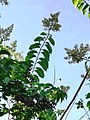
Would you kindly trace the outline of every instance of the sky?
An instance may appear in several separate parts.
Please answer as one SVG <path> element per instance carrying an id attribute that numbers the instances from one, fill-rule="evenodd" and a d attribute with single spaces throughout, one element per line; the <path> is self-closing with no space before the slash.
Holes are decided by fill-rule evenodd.
<path id="1" fill-rule="evenodd" d="M 63 59 L 66 55 L 64 48 L 74 48 L 72 47 L 76 44 L 85 43 L 90 43 L 90 20 L 89 18 L 85 16 L 74 7 L 71 1 L 72 0 L 53 0 L 53 3 L 52 0 L 25 0 L 10 0 L 10 4 L 7 6 L 0 6 L 0 10 L 1 16 L 0 21 L 0 25 L 5 28 L 14 23 L 14 27 L 13 32 L 11 35 L 11 41 L 17 40 L 17 51 L 23 51 L 23 56 L 26 56 L 29 47 L 33 42 L 34 38 L 38 36 L 43 30 L 42 24 L 41 20 L 42 21 L 44 17 L 49 17 L 50 13 L 53 13 L 60 12 L 59 21 L 62 26 L 60 32 L 54 33 L 52 33 L 56 43 L 56 45 L 53 49 L 53 53 L 51 56 L 50 61 L 49 68 L 46 74 L 45 80 L 41 80 L 41 82 L 49 82 L 53 83 L 54 79 L 54 67 L 52 66 L 55 66 L 56 72 L 56 79 L 62 78 L 61 79 L 63 80 L 59 81 L 59 79 L 56 83 L 56 86 L 64 85 L 68 86 L 69 84 L 70 88 L 70 89 L 68 93 L 68 97 L 67 101 L 66 101 L 61 104 L 60 102 L 57 107 L 60 109 L 65 108 L 67 108 L 66 107 L 70 101 L 78 87 L 82 79 L 80 75 L 84 73 L 84 66 L 82 63 L 78 65 L 69 65 L 66 60 Z M 79 119 L 85 112 L 82 110 L 77 110 L 76 112 L 76 106 L 74 106 L 68 116 L 67 120 L 79 120 Z M 86 91 L 90 91 L 90 87 L 86 86 L 86 83 L 85 83 L 79 94 L 77 98 L 77 102 L 80 98 L 85 96 Z M 81 120 L 85 120 L 88 118 L 86 117 L 85 117 Z M 3 120 L 7 120 L 6 116 L 5 118 L 4 116 Z M 0 118 L 0 120 L 2 120 L 2 118 Z"/>

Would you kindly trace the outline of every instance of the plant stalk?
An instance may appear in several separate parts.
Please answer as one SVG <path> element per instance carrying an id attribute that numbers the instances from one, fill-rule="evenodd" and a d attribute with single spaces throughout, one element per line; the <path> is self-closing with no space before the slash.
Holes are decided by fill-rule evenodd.
<path id="1" fill-rule="evenodd" d="M 75 94 L 72 99 L 63 113 L 60 119 L 61 120 L 63 120 L 63 118 L 69 109 L 76 98 L 84 83 L 86 79 L 89 72 L 90 71 L 86 72 L 86 73 L 84 77 L 77 90 Z"/>

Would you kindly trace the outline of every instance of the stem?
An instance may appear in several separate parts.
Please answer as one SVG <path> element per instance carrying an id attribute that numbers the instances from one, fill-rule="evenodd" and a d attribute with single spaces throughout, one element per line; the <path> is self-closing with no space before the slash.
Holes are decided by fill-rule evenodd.
<path id="1" fill-rule="evenodd" d="M 73 107 L 75 103 L 75 100 L 72 105 L 67 114 L 65 120 L 66 120 L 69 114 Z"/>
<path id="2" fill-rule="evenodd" d="M 89 111 L 85 111 L 87 112 L 78 120 L 80 120 L 86 116 L 84 115 L 87 115 Z M 88 119 L 89 120 L 90 118 Z"/>
<path id="3" fill-rule="evenodd" d="M 56 79 L 56 73 L 55 66 L 53 66 L 54 68 L 54 80 L 53 85 L 55 85 Z"/>
<path id="4" fill-rule="evenodd" d="M 75 94 L 72 99 L 63 113 L 60 119 L 61 120 L 62 120 L 65 115 L 69 109 L 76 98 L 84 83 L 86 79 L 89 72 L 87 72 L 79 86 Z"/>
<path id="5" fill-rule="evenodd" d="M 38 53 L 34 64 L 32 70 L 32 75 L 34 71 L 38 60 L 40 54 L 42 49 L 46 42 L 46 41 L 48 38 L 50 34 L 50 30 L 48 30 L 48 32 L 47 36 L 44 40 L 43 44 L 42 44 Z"/>
<path id="6" fill-rule="evenodd" d="M 88 118 L 88 120 L 90 119 L 89 115 L 85 108 L 83 108 L 86 113 L 86 114 Z"/>

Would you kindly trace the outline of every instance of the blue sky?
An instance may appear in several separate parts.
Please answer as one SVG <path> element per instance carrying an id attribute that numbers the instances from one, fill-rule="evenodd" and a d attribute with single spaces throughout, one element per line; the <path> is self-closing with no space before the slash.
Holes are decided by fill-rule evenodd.
<path id="1" fill-rule="evenodd" d="M 0 25 L 5 28 L 11 24 L 14 24 L 14 28 L 13 32 L 11 36 L 11 40 L 17 40 L 17 51 L 23 51 L 23 56 L 25 56 L 28 51 L 28 47 L 33 43 L 33 39 L 40 34 L 41 31 L 43 31 L 42 23 L 41 22 L 44 17 L 49 17 L 50 12 L 51 13 L 60 12 L 59 20 L 62 27 L 60 31 L 61 32 L 53 33 L 53 36 L 56 42 L 56 46 L 53 49 L 53 53 L 51 56 L 50 62 L 49 69 L 44 80 L 40 81 L 43 82 L 49 82 L 53 83 L 53 73 L 54 69 L 53 66 L 55 66 L 56 72 L 56 79 L 61 78 L 62 80 L 61 82 L 57 81 L 55 85 L 60 86 L 61 84 L 66 85 L 70 85 L 71 89 L 69 91 L 68 95 L 68 99 L 67 101 L 62 103 L 63 104 L 58 103 L 58 108 L 65 108 L 73 96 L 81 80 L 81 79 L 80 75 L 84 73 L 84 69 L 83 64 L 77 65 L 70 65 L 64 60 L 65 52 L 64 48 L 74 48 L 72 47 L 76 44 L 85 43 L 90 43 L 90 19 L 88 19 L 88 17 L 82 15 L 82 13 L 77 10 L 73 5 L 71 1 L 72 0 L 61 0 L 63 1 L 57 0 L 58 1 L 54 0 L 49 0 L 41 1 L 43 0 L 38 0 L 38 2 L 35 0 L 10 0 L 10 4 L 7 6 L 0 6 L 0 14 L 1 12 L 2 16 L 0 19 Z M 67 119 L 68 120 L 77 120 L 84 114 L 83 110 L 75 112 L 76 108 L 77 107 L 73 107 L 73 108 Z M 90 92 L 90 88 L 88 88 L 85 83 L 79 95 L 79 98 L 83 96 L 85 92 L 89 90 Z M 87 117 L 83 119 L 81 120 L 86 120 L 87 118 Z M 3 120 L 7 120 L 5 117 Z M 0 120 L 2 119 L 1 117 Z"/>

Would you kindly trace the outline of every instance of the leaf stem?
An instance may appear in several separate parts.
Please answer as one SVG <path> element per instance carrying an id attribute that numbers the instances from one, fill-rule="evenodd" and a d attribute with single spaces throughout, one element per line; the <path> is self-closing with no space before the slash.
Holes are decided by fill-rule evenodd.
<path id="1" fill-rule="evenodd" d="M 39 56 L 44 45 L 45 45 L 46 41 L 48 38 L 50 34 L 50 30 L 48 30 L 48 33 L 46 38 L 45 36 L 44 42 L 42 44 L 38 53 L 35 61 L 32 69 L 32 75 L 34 71 L 38 60 Z"/>

